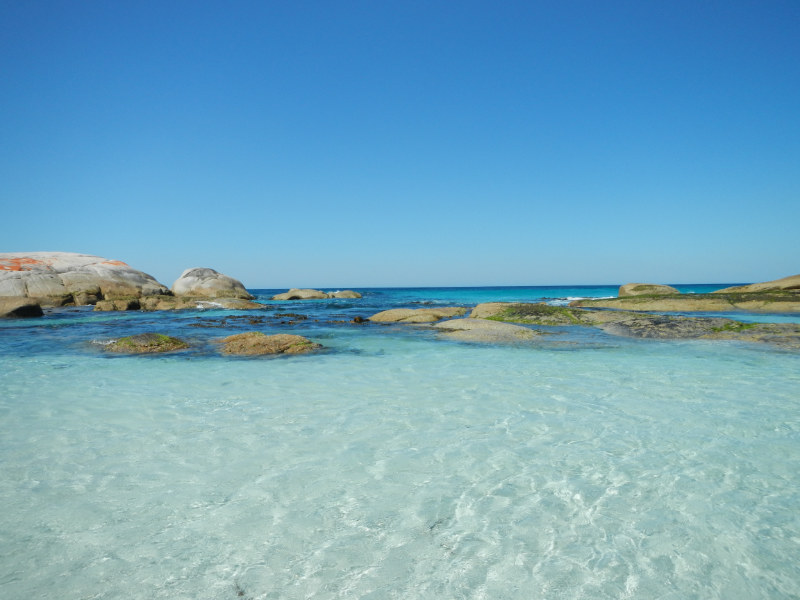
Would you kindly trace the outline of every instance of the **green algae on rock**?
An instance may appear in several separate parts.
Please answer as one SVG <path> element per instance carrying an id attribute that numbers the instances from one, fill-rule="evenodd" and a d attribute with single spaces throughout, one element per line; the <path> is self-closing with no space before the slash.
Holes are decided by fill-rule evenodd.
<path id="1" fill-rule="evenodd" d="M 770 313 L 787 313 L 800 312 L 800 274 L 772 281 L 726 288 L 707 294 L 680 294 L 677 290 L 672 294 L 654 292 L 631 296 L 622 294 L 622 287 L 618 298 L 584 299 L 571 302 L 569 307 L 592 308 L 608 308 L 650 312 L 721 312 L 740 311 Z"/>
<path id="2" fill-rule="evenodd" d="M 542 334 L 531 329 L 518 325 L 492 320 L 476 318 L 450 320 L 435 324 L 433 327 L 448 338 L 462 341 L 496 343 L 516 343 L 532 339 Z"/>
<path id="3" fill-rule="evenodd" d="M 261 332 L 246 332 L 222 338 L 222 353 L 229 354 L 251 356 L 275 354 L 299 354 L 313 351 L 323 347 L 302 336 L 290 334 L 283 334 L 267 335 Z"/>
<path id="4" fill-rule="evenodd" d="M 105 346 L 105 349 L 112 352 L 137 354 L 150 353 L 159 353 L 176 351 L 186 349 L 190 346 L 187 343 L 180 339 L 157 333 L 143 333 L 121 338 Z"/>
<path id="5" fill-rule="evenodd" d="M 693 317 L 657 314 L 635 311 L 611 310 L 599 310 L 550 306 L 545 304 L 505 303 L 486 303 L 475 306 L 468 321 L 485 319 L 507 323 L 519 323 L 549 326 L 585 326 L 598 328 L 612 335 L 624 337 L 656 339 L 687 339 L 732 340 L 751 343 L 766 343 L 786 349 L 800 349 L 800 324 L 746 323 L 723 317 Z"/>

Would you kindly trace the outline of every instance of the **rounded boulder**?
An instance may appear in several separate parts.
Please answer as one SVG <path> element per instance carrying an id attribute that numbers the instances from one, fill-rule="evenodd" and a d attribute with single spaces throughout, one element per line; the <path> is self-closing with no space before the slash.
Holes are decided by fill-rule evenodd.
<path id="1" fill-rule="evenodd" d="M 252 299 L 253 297 L 240 281 L 209 268 L 191 268 L 184 271 L 181 275 L 172 285 L 172 292 L 177 296 L 190 296 L 195 297 Z"/>

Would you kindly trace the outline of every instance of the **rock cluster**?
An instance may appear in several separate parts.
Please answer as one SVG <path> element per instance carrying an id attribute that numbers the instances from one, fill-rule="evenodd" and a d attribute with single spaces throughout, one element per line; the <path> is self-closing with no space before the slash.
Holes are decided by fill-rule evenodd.
<path id="1" fill-rule="evenodd" d="M 578 300 L 570 303 L 570 307 L 599 308 L 609 308 L 649 312 L 694 312 L 709 311 L 718 312 L 741 311 L 777 313 L 787 313 L 800 312 L 800 274 L 776 280 L 742 286 L 729 287 L 707 294 L 681 294 L 669 292 L 648 292 L 644 295 L 623 295 L 623 285 L 618 298 Z M 666 287 L 670 286 L 651 286 L 651 284 L 626 284 L 631 286 Z"/>
<path id="2" fill-rule="evenodd" d="M 487 303 L 476 306 L 470 318 L 460 321 L 472 321 L 475 314 L 497 321 L 554 327 L 576 325 L 599 328 L 612 335 L 624 337 L 659 339 L 726 339 L 747 342 L 767 343 L 787 349 L 800 349 L 800 324 L 788 323 L 744 323 L 727 318 L 713 317 L 691 317 L 618 310 L 596 310 L 571 307 L 558 307 L 541 304 L 509 303 Z"/>
<path id="3" fill-rule="evenodd" d="M 325 292 L 314 289 L 302 289 L 292 288 L 287 292 L 275 295 L 271 299 L 276 301 L 297 300 L 322 299 L 340 298 L 355 299 L 363 297 L 360 293 L 350 290 L 346 290 L 330 292 Z"/>
<path id="4" fill-rule="evenodd" d="M 90 255 L 62 252 L 31 252 L 27 253 L 0 253 L 0 316 L 25 317 L 42 315 L 41 306 L 94 305 L 97 311 L 164 310 L 208 308 L 220 308 L 241 310 L 264 309 L 264 305 L 256 303 L 240 281 L 209 268 L 194 268 L 184 271 L 170 290 L 147 274 L 132 268 L 123 262 Z"/>
<path id="5" fill-rule="evenodd" d="M 169 290 L 149 275 L 132 268 L 123 262 L 90 255 L 62 252 L 32 252 L 28 253 L 0 253 L 0 296 L 33 299 L 42 306 L 56 306 L 93 304 L 99 300 L 169 294 Z"/>

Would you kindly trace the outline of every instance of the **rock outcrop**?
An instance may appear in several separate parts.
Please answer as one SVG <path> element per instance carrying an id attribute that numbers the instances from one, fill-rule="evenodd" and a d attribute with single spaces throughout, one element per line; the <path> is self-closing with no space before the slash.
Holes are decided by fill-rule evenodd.
<path id="1" fill-rule="evenodd" d="M 240 281 L 209 268 L 192 268 L 184 271 L 174 283 L 171 289 L 175 296 L 182 296 L 216 298 L 236 298 L 250 300 L 254 298 L 245 288 Z"/>
<path id="2" fill-rule="evenodd" d="M 680 296 L 666 296 L 662 297 L 640 296 L 606 299 L 587 299 L 570 302 L 570 307 L 597 308 L 609 308 L 634 311 L 655 312 L 725 312 L 738 311 L 772 313 L 800 312 L 800 293 L 788 291 L 745 293 L 735 293 L 687 294 Z"/>
<path id="3" fill-rule="evenodd" d="M 535 338 L 539 333 L 525 327 L 497 321 L 474 318 L 456 319 L 437 323 L 434 327 L 447 337 L 461 341 L 495 343 L 512 343 L 525 341 Z"/>
<path id="4" fill-rule="evenodd" d="M 99 311 L 117 311 L 138 310 L 142 311 L 216 309 L 241 310 L 263 310 L 266 306 L 249 300 L 237 298 L 225 298 L 181 297 L 160 295 L 131 299 L 101 300 L 96 303 L 94 310 Z"/>
<path id="5" fill-rule="evenodd" d="M 43 312 L 41 306 L 37 301 L 27 298 L 16 298 L 10 297 L 8 298 L 0 297 L 0 318 L 21 318 L 38 317 L 43 316 Z"/>
<path id="6" fill-rule="evenodd" d="M 507 303 L 496 302 L 479 304 L 470 312 L 470 319 L 490 319 L 501 321 L 551 326 L 572 325 L 586 325 L 594 323 L 587 315 L 592 314 L 586 311 L 559 306 L 554 306 L 543 303 Z"/>
<path id="7" fill-rule="evenodd" d="M 326 299 L 335 298 L 346 298 L 355 299 L 363 297 L 359 293 L 351 290 L 346 290 L 331 292 L 325 292 L 314 289 L 302 289 L 292 288 L 287 292 L 275 295 L 270 299 L 279 301 L 292 300 Z"/>
<path id="8" fill-rule="evenodd" d="M 257 355 L 282 354 L 298 354 L 310 352 L 323 347 L 302 336 L 289 334 L 281 334 L 269 335 L 259 332 L 247 332 L 226 337 L 222 341 L 222 352 L 228 354 L 252 356 Z"/>
<path id="9" fill-rule="evenodd" d="M 734 293 L 752 293 L 781 290 L 800 290 L 800 274 L 796 275 L 790 276 L 776 280 L 765 282 L 741 286 L 735 286 L 719 290 L 713 293 L 717 294 Z"/>
<path id="10" fill-rule="evenodd" d="M 105 346 L 106 350 L 111 352 L 137 354 L 171 352 L 185 349 L 190 346 L 180 339 L 157 333 L 144 333 L 121 338 Z"/>
<path id="11" fill-rule="evenodd" d="M 438 308 L 404 309 L 391 309 L 377 313 L 369 317 L 369 321 L 381 323 L 431 323 L 445 318 L 449 318 L 466 314 L 466 309 L 462 307 L 440 307 Z"/>
<path id="12" fill-rule="evenodd" d="M 149 275 L 134 269 L 123 262 L 90 255 L 62 252 L 32 252 L 28 253 L 0 253 L 0 296 L 35 299 L 41 306 L 56 306 L 93 304 L 102 299 L 133 298 L 169 293 L 168 289 Z"/>
<path id="13" fill-rule="evenodd" d="M 800 312 L 800 274 L 777 280 L 743 286 L 736 286 L 723 289 L 707 294 L 677 294 L 658 296 L 653 295 L 620 297 L 609 299 L 584 299 L 571 302 L 570 307 L 599 308 L 611 308 L 635 311 L 656 312 L 722 312 L 739 311 L 775 313 Z"/>
<path id="14" fill-rule="evenodd" d="M 552 327 L 573 326 L 595 327 L 615 336 L 656 339 L 699 339 L 712 340 L 721 339 L 752 343 L 766 343 L 785 349 L 800 350 L 800 324 L 788 323 L 745 323 L 728 318 L 714 317 L 688 317 L 619 310 L 597 310 L 522 303 L 487 303 L 476 306 L 470 318 L 458 320 L 464 322 L 483 320 L 473 316 L 477 314 L 495 322 L 508 323 L 520 323 Z"/>
<path id="15" fill-rule="evenodd" d="M 681 293 L 677 289 L 669 285 L 636 283 L 630 283 L 620 286 L 618 293 L 618 297 L 623 297 L 649 295 L 673 295 Z"/>
<path id="16" fill-rule="evenodd" d="M 287 292 L 275 295 L 270 299 L 275 300 L 296 300 L 319 299 L 325 299 L 328 297 L 326 293 L 319 290 L 311 289 L 302 289 L 292 288 Z"/>

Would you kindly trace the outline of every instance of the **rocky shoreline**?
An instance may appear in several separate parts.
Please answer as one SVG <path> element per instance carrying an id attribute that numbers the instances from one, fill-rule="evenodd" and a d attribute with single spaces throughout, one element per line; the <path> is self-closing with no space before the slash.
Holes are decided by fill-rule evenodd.
<path id="1" fill-rule="evenodd" d="M 364 317 L 353 318 L 349 323 L 380 325 L 397 324 L 429 328 L 445 339 L 467 342 L 528 344 L 571 327 L 595 328 L 613 336 L 648 339 L 733 340 L 750 343 L 764 343 L 784 349 L 800 350 L 800 323 L 748 323 L 721 316 L 689 316 L 669 313 L 731 312 L 800 313 L 800 274 L 773 281 L 729 288 L 708 294 L 680 294 L 676 288 L 659 284 L 635 283 L 621 285 L 617 298 L 577 300 L 566 306 L 554 306 L 543 303 L 480 303 L 470 310 L 462 306 L 426 308 L 395 308 Z M 35 253 L 0 253 L 0 317 L 30 318 L 44 315 L 43 308 L 92 305 L 96 311 L 132 311 L 193 310 L 207 308 L 266 311 L 268 307 L 254 300 L 241 281 L 208 268 L 197 267 L 185 270 L 170 288 L 122 262 L 89 255 L 39 252 Z M 270 336 L 256 330 L 224 341 L 224 354 L 250 355 L 312 352 L 322 346 L 310 340 L 289 334 Z M 190 347 L 185 342 L 150 332 L 140 338 L 123 338 L 109 345 L 108 351 L 131 353 L 173 352 Z M 362 298 L 360 293 L 350 290 L 327 292 L 311 289 L 293 289 L 270 298 L 275 301 Z M 290 312 L 291 320 L 280 323 L 301 323 L 306 316 Z M 253 324 L 267 320 L 255 318 Z"/>
<path id="2" fill-rule="evenodd" d="M 708 294 L 680 294 L 675 288 L 656 284 L 626 284 L 620 287 L 618 298 L 574 300 L 569 306 L 581 308 L 606 308 L 635 311 L 654 312 L 752 312 L 775 313 L 800 313 L 800 274 L 771 281 L 722 289 Z"/>

